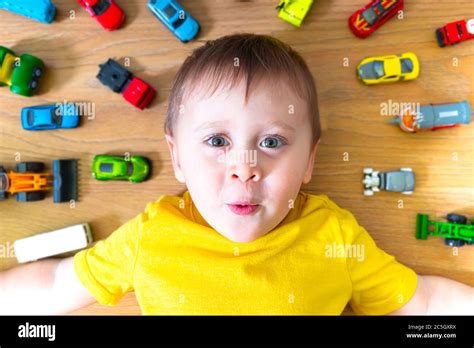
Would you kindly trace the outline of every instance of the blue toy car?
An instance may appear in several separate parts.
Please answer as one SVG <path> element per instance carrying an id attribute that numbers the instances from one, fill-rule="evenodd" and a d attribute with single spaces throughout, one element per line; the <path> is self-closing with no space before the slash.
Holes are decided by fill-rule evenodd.
<path id="1" fill-rule="evenodd" d="M 0 0 L 0 9 L 4 9 L 42 22 L 48 24 L 52 22 L 56 14 L 56 8 L 54 4 L 49 0 Z"/>
<path id="2" fill-rule="evenodd" d="M 74 128 L 78 126 L 79 122 L 79 116 L 78 107 L 74 104 L 59 104 L 57 105 L 51 105 L 27 107 L 23 108 L 21 114 L 21 119 L 22 127 L 26 130 L 30 130 L 34 131 L 41 130 L 49 130 L 67 128 Z"/>
<path id="3" fill-rule="evenodd" d="M 148 7 L 153 14 L 180 40 L 183 42 L 187 42 L 196 37 L 200 29 L 199 23 L 175 0 L 149 0 Z"/>

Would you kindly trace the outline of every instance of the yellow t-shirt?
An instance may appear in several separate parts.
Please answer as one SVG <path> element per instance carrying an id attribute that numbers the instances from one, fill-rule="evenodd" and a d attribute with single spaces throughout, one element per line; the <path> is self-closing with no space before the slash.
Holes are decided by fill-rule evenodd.
<path id="1" fill-rule="evenodd" d="M 188 191 L 182 197 L 165 195 L 155 202 L 148 204 L 144 212 L 122 226 L 105 240 L 86 250 L 79 252 L 74 259 L 75 273 L 100 304 L 115 305 L 128 291 L 134 291 L 143 314 L 204 315 L 257 314 L 288 315 L 339 315 L 349 303 L 357 314 L 386 314 L 402 307 L 415 293 L 418 278 L 414 272 L 377 247 L 365 229 L 359 225 L 351 213 L 339 207 L 326 196 L 300 192 L 290 212 L 274 230 L 251 242 L 245 243 L 232 242 L 213 229 L 202 217 L 193 203 Z"/>

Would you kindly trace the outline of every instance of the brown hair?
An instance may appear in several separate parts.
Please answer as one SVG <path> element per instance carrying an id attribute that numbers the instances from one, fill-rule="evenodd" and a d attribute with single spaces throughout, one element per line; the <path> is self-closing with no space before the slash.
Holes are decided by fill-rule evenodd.
<path id="1" fill-rule="evenodd" d="M 199 91 L 207 91 L 208 95 L 212 95 L 220 87 L 225 84 L 231 88 L 240 82 L 244 77 L 246 84 L 245 101 L 248 100 L 249 91 L 264 79 L 265 81 L 280 82 L 284 80 L 297 95 L 308 103 L 308 113 L 311 118 L 313 139 L 313 145 L 319 140 L 321 133 L 319 119 L 319 114 L 315 82 L 303 58 L 288 45 L 277 39 L 267 35 L 245 34 L 235 34 L 222 37 L 208 42 L 203 46 L 196 49 L 186 59 L 174 79 L 170 93 L 168 109 L 165 124 L 165 133 L 171 135 L 183 101 L 190 97 L 192 91 L 197 89 L 197 82 L 199 82 Z"/>

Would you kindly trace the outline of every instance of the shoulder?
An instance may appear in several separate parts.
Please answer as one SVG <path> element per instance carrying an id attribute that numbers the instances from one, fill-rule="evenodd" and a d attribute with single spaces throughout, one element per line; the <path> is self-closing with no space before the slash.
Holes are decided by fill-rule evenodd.
<path id="1" fill-rule="evenodd" d="M 316 213 L 320 213 L 330 215 L 336 218 L 341 220 L 354 218 L 353 214 L 347 210 L 341 207 L 332 200 L 325 194 L 321 194 L 317 195 L 300 191 L 299 195 L 302 199 L 303 204 L 301 214 L 302 217 L 312 214 Z"/>
<path id="2" fill-rule="evenodd" d="M 360 232 L 361 228 L 353 214 L 348 210 L 341 207 L 326 195 L 322 193 L 318 195 L 304 192 L 300 192 L 302 199 L 301 218 L 310 217 L 314 224 L 322 227 L 326 231 L 330 231 L 339 235 L 347 242 L 349 242 L 355 238 Z"/>

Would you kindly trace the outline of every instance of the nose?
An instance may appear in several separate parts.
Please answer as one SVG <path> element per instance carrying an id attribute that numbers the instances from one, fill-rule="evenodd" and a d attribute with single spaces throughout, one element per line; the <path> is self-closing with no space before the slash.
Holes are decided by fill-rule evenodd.
<path id="1" fill-rule="evenodd" d="M 254 165 L 250 163 L 237 163 L 239 164 L 232 165 L 230 169 L 231 179 L 237 179 L 244 183 L 251 181 L 257 182 L 261 179 L 262 173 L 258 166 Z"/>

